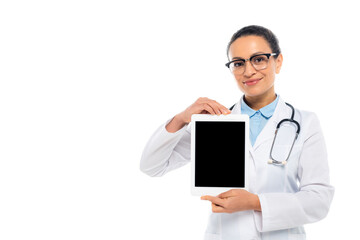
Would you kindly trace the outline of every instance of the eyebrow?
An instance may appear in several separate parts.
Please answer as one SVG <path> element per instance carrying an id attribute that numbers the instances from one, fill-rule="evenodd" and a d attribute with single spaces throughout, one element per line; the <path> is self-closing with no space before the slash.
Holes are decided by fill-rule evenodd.
<path id="1" fill-rule="evenodd" d="M 253 53 L 249 58 L 253 57 L 253 56 L 261 54 L 265 54 L 265 52 L 255 52 L 257 53 Z M 245 58 L 237 57 L 233 57 L 232 60 L 245 60 Z"/>

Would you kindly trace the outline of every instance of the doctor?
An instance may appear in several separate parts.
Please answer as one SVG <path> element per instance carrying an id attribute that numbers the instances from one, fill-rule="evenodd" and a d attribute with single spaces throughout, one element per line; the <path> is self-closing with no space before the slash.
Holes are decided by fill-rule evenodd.
<path id="1" fill-rule="evenodd" d="M 334 189 L 329 182 L 329 173 L 325 143 L 318 119 L 314 113 L 295 109 L 293 118 L 300 123 L 301 130 L 292 149 L 286 165 L 269 164 L 268 161 L 276 127 L 281 120 L 291 118 L 292 110 L 275 92 L 274 85 L 275 77 L 280 71 L 283 59 L 276 36 L 269 30 L 260 26 L 248 26 L 241 29 L 234 34 L 229 42 L 227 50 L 229 61 L 226 65 L 233 74 L 239 88 L 244 94 L 231 111 L 216 101 L 206 98 L 199 98 L 190 106 L 165 123 L 153 134 L 145 148 L 142 157 L 140 167 L 143 172 L 151 176 L 161 176 L 170 171 L 186 164 L 190 161 L 190 128 L 189 124 L 192 114 L 248 114 L 250 118 L 250 140 L 251 144 L 249 158 L 249 191 L 243 190 L 231 190 L 216 196 L 202 196 L 201 199 L 211 201 L 212 210 L 205 234 L 205 239 L 209 240 L 252 239 L 275 240 L 306 239 L 303 225 L 321 220 L 327 215 L 334 193 Z M 290 149 L 293 139 L 289 138 L 288 142 L 283 142 L 276 149 Z M 236 153 L 237 149 L 228 149 Z"/>

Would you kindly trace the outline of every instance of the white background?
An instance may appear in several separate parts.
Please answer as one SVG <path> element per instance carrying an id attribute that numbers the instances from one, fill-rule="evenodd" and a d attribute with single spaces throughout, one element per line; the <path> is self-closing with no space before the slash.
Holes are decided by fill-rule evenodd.
<path id="1" fill-rule="evenodd" d="M 161 178 L 150 178 L 139 171 L 139 161 L 146 142 L 159 125 L 188 106 L 199 97 L 209 97 L 229 107 L 240 98 L 241 93 L 231 75 L 224 65 L 226 61 L 226 46 L 232 34 L 240 28 L 250 24 L 258 24 L 269 28 L 278 36 L 284 57 L 283 67 L 276 80 L 276 92 L 295 107 L 316 112 L 320 119 L 327 142 L 332 184 L 337 188 L 329 215 L 322 221 L 306 226 L 309 239 L 357 239 L 359 204 L 358 186 L 360 173 L 359 142 L 359 104 L 358 94 L 360 45 L 358 8 L 354 1 L 302 1 L 298 3 L 287 1 L 133 1 L 124 3 L 120 1 L 15 1 L 0 2 L 0 239 L 202 239 L 211 205 L 190 195 L 190 164 Z"/>

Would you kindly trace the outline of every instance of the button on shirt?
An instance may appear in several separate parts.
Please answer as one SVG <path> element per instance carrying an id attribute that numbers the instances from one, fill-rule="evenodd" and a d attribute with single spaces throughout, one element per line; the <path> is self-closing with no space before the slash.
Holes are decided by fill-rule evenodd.
<path id="1" fill-rule="evenodd" d="M 258 136 L 266 124 L 269 118 L 271 118 L 274 112 L 278 102 L 279 98 L 279 96 L 277 96 L 275 100 L 271 103 L 264 107 L 256 111 L 251 108 L 245 103 L 244 99 L 242 99 L 241 104 L 241 113 L 249 115 L 250 121 L 250 139 L 253 146 Z"/>

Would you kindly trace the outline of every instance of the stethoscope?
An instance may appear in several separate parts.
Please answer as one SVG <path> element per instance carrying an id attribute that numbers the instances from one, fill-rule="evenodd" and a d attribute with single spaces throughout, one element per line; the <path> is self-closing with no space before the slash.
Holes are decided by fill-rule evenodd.
<path id="1" fill-rule="evenodd" d="M 286 104 L 291 108 L 292 112 L 291 117 L 290 119 L 284 119 L 280 121 L 277 125 L 275 132 L 275 135 L 272 144 L 270 152 L 270 158 L 268 161 L 269 164 L 279 165 L 284 166 L 286 165 L 291 153 L 296 140 L 297 139 L 300 132 L 300 125 L 295 119 L 294 121 L 294 116 L 295 112 L 294 108 L 291 104 L 287 103 Z M 290 122 L 295 124 L 296 126 L 296 133 L 290 149 L 289 153 L 287 157 L 284 161 L 278 161 L 273 158 L 272 154 L 274 145 L 277 135 L 279 129 L 284 122 Z M 232 110 L 235 105 L 235 104 L 229 109 Z"/>
<path id="2" fill-rule="evenodd" d="M 300 132 L 300 125 L 295 119 L 294 121 L 294 116 L 295 112 L 294 108 L 291 104 L 287 103 L 286 103 L 292 110 L 291 118 L 289 119 L 284 119 L 280 121 L 277 125 L 275 132 L 275 135 L 272 144 L 270 152 L 270 158 L 268 161 L 269 164 L 280 165 L 284 166 L 286 165 L 291 153 L 296 140 L 297 139 Z M 296 132 L 295 136 L 290 149 L 289 153 L 287 157 L 284 161 L 278 161 L 273 158 L 272 154 L 274 145 L 277 135 L 279 129 L 284 122 L 290 122 L 295 124 L 297 129 Z"/>

